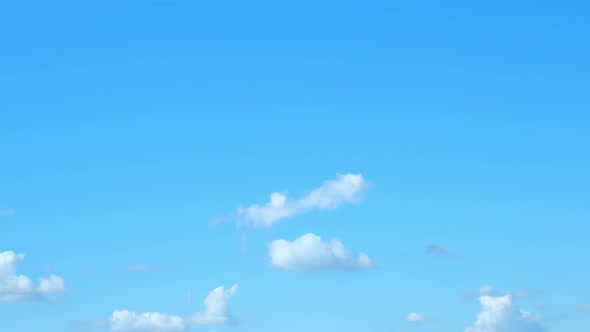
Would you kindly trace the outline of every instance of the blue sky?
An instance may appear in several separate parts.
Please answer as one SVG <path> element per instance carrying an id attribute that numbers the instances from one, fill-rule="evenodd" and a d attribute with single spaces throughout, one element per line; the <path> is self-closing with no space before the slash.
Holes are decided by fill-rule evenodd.
<path id="1" fill-rule="evenodd" d="M 0 0 L 0 330 L 14 332 L 115 331 L 297 332 L 301 331 L 450 332 L 586 332 L 590 323 L 589 213 L 590 183 L 590 63 L 588 4 L 582 1 L 463 1 L 396 3 L 389 1 L 105 1 Z"/>

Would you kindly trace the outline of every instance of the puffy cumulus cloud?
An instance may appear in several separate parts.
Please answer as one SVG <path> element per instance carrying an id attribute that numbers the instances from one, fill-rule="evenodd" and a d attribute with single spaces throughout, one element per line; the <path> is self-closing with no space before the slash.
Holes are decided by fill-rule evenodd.
<path id="1" fill-rule="evenodd" d="M 322 241 L 322 238 L 312 233 L 308 233 L 291 242 L 286 240 L 276 240 L 269 243 L 268 248 L 272 266 L 288 270 L 301 271 L 306 270 L 310 271 L 325 270 L 355 270 L 366 269 L 376 267 L 373 261 L 366 253 L 358 252 L 355 256 L 351 256 L 343 243 L 336 239 L 334 239 L 329 243 Z"/>
<path id="2" fill-rule="evenodd" d="M 427 321 L 425 317 L 423 315 L 413 312 L 407 315 L 406 315 L 405 319 L 407 322 L 414 323 L 424 323 Z"/>
<path id="3" fill-rule="evenodd" d="M 166 315 L 155 312 L 149 312 L 138 315 L 134 312 L 126 310 L 116 310 L 108 320 L 111 330 L 116 332 L 119 331 L 123 332 L 127 331 L 156 332 L 161 332 L 180 331 L 185 330 L 186 326 L 184 320 L 179 316 Z"/>
<path id="4" fill-rule="evenodd" d="M 263 227 L 269 227 L 281 219 L 304 213 L 316 209 L 324 210 L 336 208 L 344 204 L 357 203 L 362 199 L 362 196 L 368 186 L 361 174 L 350 174 L 338 174 L 335 180 L 326 180 L 322 186 L 310 192 L 306 195 L 298 199 L 290 200 L 286 194 L 277 192 L 271 194 L 269 202 L 263 205 L 256 204 L 245 208 L 241 207 L 237 209 L 237 218 L 240 223 L 245 223 Z"/>
<path id="5" fill-rule="evenodd" d="M 24 254 L 11 251 L 0 252 L 0 301 L 21 301 L 46 300 L 50 294 L 64 292 L 66 289 L 63 278 L 53 274 L 46 278 L 40 278 L 37 286 L 29 277 L 22 275 L 16 275 L 17 264 L 25 258 Z"/>
<path id="6" fill-rule="evenodd" d="M 476 322 L 465 330 L 465 332 L 543 332 L 547 330 L 539 323 L 540 316 L 534 315 L 521 309 L 513 303 L 510 295 L 499 296 L 497 297 L 486 295 L 479 296 L 479 301 L 482 307 L 482 311 L 478 313 Z"/>
<path id="7" fill-rule="evenodd" d="M 162 314 L 158 312 L 149 312 L 138 314 L 128 310 L 115 310 L 107 320 L 103 320 L 104 325 L 108 325 L 113 332 L 163 332 L 184 331 L 191 325 L 215 325 L 236 323 L 237 319 L 231 314 L 228 302 L 229 298 L 237 292 L 238 285 L 234 284 L 231 288 L 227 289 L 222 285 L 212 290 L 204 299 L 205 310 L 186 318 L 175 315 Z"/>
<path id="8" fill-rule="evenodd" d="M 52 273 L 48 278 L 40 278 L 38 289 L 39 292 L 46 294 L 64 292 L 66 289 L 63 278 L 60 277 Z"/>
<path id="9" fill-rule="evenodd" d="M 229 298 L 237 292 L 238 286 L 236 283 L 230 289 L 225 289 L 222 285 L 214 289 L 204 298 L 205 310 L 197 313 L 189 319 L 192 323 L 203 325 L 234 323 L 236 322 L 236 318 L 231 315 L 230 309 L 228 303 Z"/>

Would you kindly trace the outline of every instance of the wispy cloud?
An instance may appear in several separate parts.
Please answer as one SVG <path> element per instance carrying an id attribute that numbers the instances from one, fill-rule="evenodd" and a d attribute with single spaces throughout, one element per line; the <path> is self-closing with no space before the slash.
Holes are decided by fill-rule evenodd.
<path id="1" fill-rule="evenodd" d="M 137 265 L 132 265 L 125 268 L 125 271 L 130 272 L 152 271 L 171 270 L 177 269 L 179 267 L 176 265 L 157 265 L 139 264 L 135 264 Z"/>
<path id="2" fill-rule="evenodd" d="M 17 264 L 25 258 L 25 254 L 21 253 L 15 253 L 11 251 L 0 252 L 0 301 L 45 301 L 50 299 L 49 295 L 57 293 L 64 292 L 66 289 L 63 278 L 54 274 L 49 275 L 47 278 L 40 278 L 37 285 L 27 276 L 16 274 Z"/>
<path id="3" fill-rule="evenodd" d="M 16 213 L 17 212 L 13 209 L 9 208 L 3 208 L 5 209 L 0 209 L 0 217 L 10 217 L 15 215 Z"/>
<path id="4" fill-rule="evenodd" d="M 73 322 L 69 324 L 69 328 L 76 330 L 85 330 L 99 328 L 107 326 L 107 322 L 102 320 L 101 321 L 89 322 Z"/>
<path id="5" fill-rule="evenodd" d="M 269 243 L 268 248 L 272 266 L 286 270 L 301 271 L 336 270 L 357 270 L 373 268 L 376 266 L 373 261 L 366 253 L 358 252 L 355 256 L 351 256 L 343 243 L 336 239 L 331 240 L 331 242 L 325 242 L 318 236 L 312 233 L 308 233 L 292 241 L 284 240 L 276 240 Z"/>
<path id="6" fill-rule="evenodd" d="M 406 321 L 413 324 L 423 324 L 428 322 L 428 321 L 423 315 L 418 313 L 413 312 L 405 316 L 405 321 Z"/>
<path id="7" fill-rule="evenodd" d="M 440 245 L 434 244 L 430 244 L 425 250 L 425 254 L 428 255 L 441 257 L 445 256 L 449 256 L 453 255 L 453 252 L 452 252 L 448 249 Z"/>
<path id="8" fill-rule="evenodd" d="M 240 251 L 243 255 L 246 251 L 247 247 L 247 232 L 244 231 L 240 239 Z"/>
<path id="9" fill-rule="evenodd" d="M 590 303 L 578 303 L 577 307 L 579 311 L 588 312 L 590 312 Z"/>
<path id="10" fill-rule="evenodd" d="M 539 291 L 530 289 L 526 289 L 522 290 L 514 291 L 510 293 L 514 298 L 519 299 L 528 299 L 533 298 L 539 295 L 540 293 Z"/>
<path id="11" fill-rule="evenodd" d="M 305 213 L 315 209 L 322 210 L 334 209 L 344 204 L 348 204 L 359 203 L 368 186 L 361 174 L 338 174 L 336 179 L 324 181 L 321 187 L 314 189 L 306 195 L 298 199 L 289 199 L 286 193 L 275 192 L 270 195 L 270 201 L 263 205 L 255 204 L 248 207 L 239 207 L 235 213 L 239 223 L 249 224 L 262 227 L 270 227 L 279 220 L 291 217 L 295 215 Z"/>

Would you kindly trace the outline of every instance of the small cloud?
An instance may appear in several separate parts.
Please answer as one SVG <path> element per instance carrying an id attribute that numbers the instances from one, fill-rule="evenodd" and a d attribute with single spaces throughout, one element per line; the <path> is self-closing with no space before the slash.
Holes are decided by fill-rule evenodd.
<path id="1" fill-rule="evenodd" d="M 179 268 L 175 265 L 152 265 L 142 264 L 138 264 L 136 265 L 132 265 L 124 269 L 128 272 L 149 271 L 174 270 L 173 269 Z"/>
<path id="2" fill-rule="evenodd" d="M 13 209 L 10 208 L 6 209 L 0 209 L 0 217 L 10 217 L 15 215 L 16 213 L 17 212 Z"/>
<path id="3" fill-rule="evenodd" d="M 270 201 L 263 205 L 255 204 L 245 208 L 240 206 L 235 213 L 239 223 L 243 223 L 263 227 L 270 227 L 279 220 L 291 217 L 295 215 L 305 213 L 315 209 L 322 210 L 334 209 L 344 204 L 348 204 L 359 203 L 368 186 L 361 174 L 349 174 L 344 175 L 338 174 L 336 179 L 324 181 L 321 187 L 314 189 L 306 195 L 298 199 L 293 200 L 289 199 L 285 193 L 275 192 L 270 195 Z"/>
<path id="4" fill-rule="evenodd" d="M 586 312 L 590 312 L 590 303 L 578 303 L 577 307 L 579 311 Z"/>
<path id="5" fill-rule="evenodd" d="M 410 323 L 419 324 L 428 322 L 427 321 L 427 320 L 423 315 L 413 312 L 407 315 L 406 314 L 405 320 Z"/>
<path id="6" fill-rule="evenodd" d="M 218 215 L 213 217 L 209 220 L 209 224 L 212 226 L 216 226 L 222 223 L 223 223 L 228 220 L 228 218 L 224 216 L 220 215 Z"/>
<path id="7" fill-rule="evenodd" d="M 308 233 L 291 242 L 286 240 L 275 240 L 268 244 L 269 254 L 272 266 L 288 270 L 300 271 L 337 270 L 357 270 L 373 268 L 376 266 L 373 261 L 366 253 L 358 252 L 355 256 L 351 256 L 343 243 L 334 238 L 330 243 L 322 241 L 322 238 L 312 233 Z"/>
<path id="8" fill-rule="evenodd" d="M 451 251 L 444 247 L 440 245 L 435 244 L 430 244 L 425 250 L 425 254 L 427 255 L 443 257 L 441 256 L 449 256 L 453 254 Z"/>
<path id="9" fill-rule="evenodd" d="M 246 251 L 247 247 L 247 232 L 243 232 L 240 241 L 240 250 L 243 255 Z"/>
<path id="10" fill-rule="evenodd" d="M 22 252 L 18 254 L 11 251 L 0 252 L 0 301 L 45 301 L 50 300 L 50 295 L 66 291 L 66 289 L 63 278 L 54 274 L 49 275 L 47 278 L 40 278 L 37 286 L 29 277 L 22 275 L 16 275 L 17 264 L 26 257 Z"/>
<path id="11" fill-rule="evenodd" d="M 107 326 L 107 322 L 103 320 L 99 321 L 91 322 L 73 322 L 69 324 L 69 328 L 76 330 L 85 330 L 99 328 Z"/>

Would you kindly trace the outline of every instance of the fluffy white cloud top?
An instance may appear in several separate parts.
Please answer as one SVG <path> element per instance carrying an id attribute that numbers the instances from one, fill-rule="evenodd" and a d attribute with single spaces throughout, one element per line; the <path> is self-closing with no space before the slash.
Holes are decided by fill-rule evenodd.
<path id="1" fill-rule="evenodd" d="M 190 325 L 210 325 L 231 324 L 238 321 L 231 313 L 228 303 L 229 298 L 237 292 L 238 286 L 239 285 L 235 284 L 230 288 L 226 290 L 224 286 L 220 286 L 212 290 L 204 299 L 205 309 L 203 312 L 199 312 L 187 318 L 183 318 L 176 315 L 168 315 L 157 312 L 149 312 L 138 314 L 128 310 L 115 310 L 106 322 L 112 332 L 170 332 L 187 330 Z"/>
<path id="2" fill-rule="evenodd" d="M 222 285 L 214 289 L 204 298 L 205 310 L 197 313 L 189 319 L 192 323 L 203 325 L 219 324 L 234 323 L 236 320 L 231 314 L 228 302 L 229 298 L 237 292 L 238 286 L 236 283 L 230 289 L 225 289 Z"/>
<path id="3" fill-rule="evenodd" d="M 481 296 L 486 295 L 496 297 L 500 297 L 506 295 L 510 295 L 512 299 L 530 299 L 538 295 L 539 293 L 538 291 L 527 289 L 524 290 L 508 291 L 496 289 L 488 285 L 482 285 L 476 292 L 471 292 L 461 293 L 460 296 L 465 299 L 479 298 Z"/>
<path id="4" fill-rule="evenodd" d="M 478 313 L 476 322 L 465 330 L 465 332 L 544 332 L 545 328 L 539 323 L 540 317 L 532 314 L 521 309 L 513 303 L 510 295 L 499 296 L 497 297 L 486 295 L 479 296 L 479 301 L 482 307 L 482 311 Z"/>
<path id="5" fill-rule="evenodd" d="M 336 208 L 344 204 L 357 203 L 361 201 L 362 197 L 368 186 L 361 174 L 350 174 L 338 174 L 336 179 L 325 181 L 322 186 L 310 192 L 306 195 L 298 199 L 290 200 L 285 193 L 275 192 L 270 195 L 270 201 L 263 205 L 256 204 L 245 208 L 243 207 L 238 208 L 236 214 L 239 222 L 264 227 L 270 227 L 279 220 L 316 209 L 324 210 Z"/>
<path id="6" fill-rule="evenodd" d="M 26 257 L 23 253 L 16 253 L 12 251 L 0 252 L 0 301 L 21 301 L 46 300 L 50 294 L 64 292 L 66 289 L 63 278 L 53 274 L 46 278 L 40 278 L 37 286 L 28 276 L 16 275 L 17 264 Z"/>
<path id="7" fill-rule="evenodd" d="M 365 253 L 359 252 L 354 256 L 350 255 L 343 243 L 336 239 L 332 239 L 331 242 L 324 242 L 321 237 L 312 233 L 308 233 L 291 242 L 286 240 L 276 240 L 269 243 L 268 248 L 272 266 L 286 270 L 301 271 L 336 270 L 357 270 L 373 268 L 375 267 L 373 260 Z"/>

